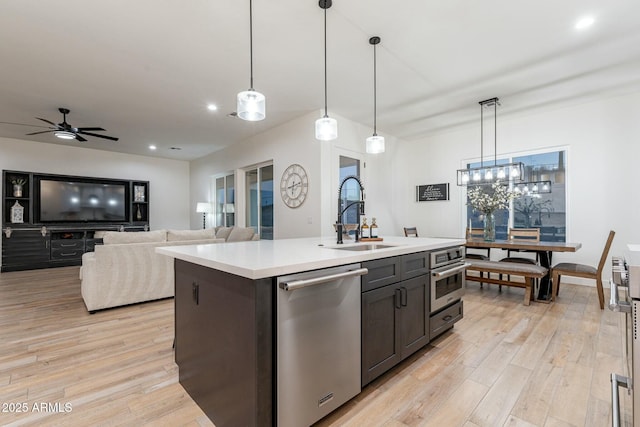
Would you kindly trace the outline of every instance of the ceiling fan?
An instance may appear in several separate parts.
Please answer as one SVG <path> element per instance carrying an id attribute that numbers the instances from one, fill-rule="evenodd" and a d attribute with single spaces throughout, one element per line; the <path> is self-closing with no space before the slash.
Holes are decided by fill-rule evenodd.
<path id="1" fill-rule="evenodd" d="M 56 137 L 63 139 L 75 139 L 82 142 L 88 141 L 81 135 L 84 135 L 116 141 L 120 138 L 88 132 L 89 131 L 105 131 L 105 129 L 98 127 L 78 127 L 80 128 L 73 127 L 66 122 L 66 115 L 70 113 L 70 110 L 66 108 L 58 108 L 59 112 L 63 114 L 63 122 L 57 124 L 46 119 L 36 117 L 37 119 L 54 126 L 49 128 L 49 130 L 34 132 L 26 135 L 35 135 L 49 132 L 53 132 Z"/>

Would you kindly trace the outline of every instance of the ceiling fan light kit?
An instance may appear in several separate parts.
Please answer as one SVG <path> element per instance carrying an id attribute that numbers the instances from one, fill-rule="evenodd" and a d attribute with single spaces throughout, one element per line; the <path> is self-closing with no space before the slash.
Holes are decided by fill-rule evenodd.
<path id="1" fill-rule="evenodd" d="M 323 141 L 328 141 L 336 139 L 338 135 L 337 121 L 335 119 L 328 117 L 327 96 L 327 16 L 327 9 L 332 6 L 332 0 L 319 0 L 319 7 L 324 10 L 324 116 L 315 121 L 315 131 L 316 139 Z"/>
<path id="2" fill-rule="evenodd" d="M 74 133 L 66 131 L 55 131 L 54 134 L 57 137 L 61 139 L 71 140 L 76 138 L 76 136 Z"/>
<path id="3" fill-rule="evenodd" d="M 259 121 L 264 119 L 266 115 L 266 100 L 264 95 L 253 88 L 253 33 L 252 4 L 252 0 L 249 0 L 250 35 L 250 88 L 237 94 L 237 117 L 247 121 Z"/>

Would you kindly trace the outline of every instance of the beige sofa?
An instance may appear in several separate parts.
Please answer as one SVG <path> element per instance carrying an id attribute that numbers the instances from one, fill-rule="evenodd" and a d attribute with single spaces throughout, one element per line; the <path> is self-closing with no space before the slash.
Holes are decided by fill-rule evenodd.
<path id="1" fill-rule="evenodd" d="M 88 311 L 92 313 L 97 310 L 159 299 L 174 296 L 174 266 L 173 259 L 156 253 L 155 248 L 165 246 L 222 243 L 226 241 L 259 240 L 251 228 L 234 227 L 199 230 L 160 230 L 145 232 L 106 232 L 102 235 L 103 245 L 96 245 L 94 252 L 85 253 L 82 258 L 82 266 L 80 270 L 81 293 Z"/>

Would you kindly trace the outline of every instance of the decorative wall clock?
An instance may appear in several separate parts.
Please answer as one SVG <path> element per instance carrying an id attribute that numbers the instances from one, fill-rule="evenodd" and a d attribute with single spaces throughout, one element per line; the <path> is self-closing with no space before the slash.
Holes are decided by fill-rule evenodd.
<path id="1" fill-rule="evenodd" d="M 307 197 L 309 180 L 305 170 L 300 164 L 292 164 L 286 168 L 281 178 L 280 189 L 281 197 L 287 207 L 296 208 L 302 205 Z"/>

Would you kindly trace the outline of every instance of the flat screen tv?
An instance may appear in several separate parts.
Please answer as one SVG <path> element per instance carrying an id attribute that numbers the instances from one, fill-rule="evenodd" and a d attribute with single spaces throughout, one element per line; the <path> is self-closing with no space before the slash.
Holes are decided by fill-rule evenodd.
<path id="1" fill-rule="evenodd" d="M 39 222 L 123 222 L 128 220 L 126 206 L 127 184 L 115 182 L 94 182 L 79 180 L 58 180 L 42 178 L 38 180 L 39 206 Z"/>

